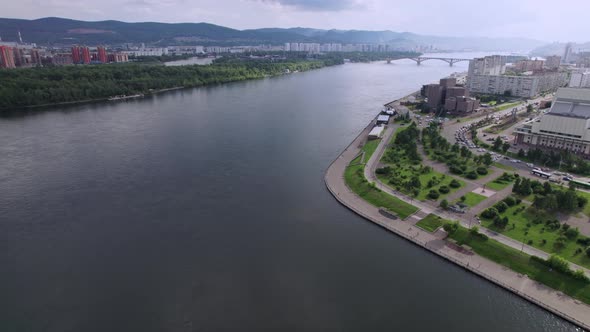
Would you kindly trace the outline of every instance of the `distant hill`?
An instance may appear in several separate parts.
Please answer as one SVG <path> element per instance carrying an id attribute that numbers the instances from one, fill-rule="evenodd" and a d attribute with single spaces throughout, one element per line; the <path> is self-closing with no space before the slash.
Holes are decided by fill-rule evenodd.
<path id="1" fill-rule="evenodd" d="M 207 23 L 161 23 L 153 22 L 131 23 L 116 21 L 102 21 L 92 22 L 51 17 L 31 20 L 0 18 L 0 35 L 4 41 L 15 41 L 19 30 L 25 41 L 45 45 L 98 44 L 113 45 L 127 43 L 143 43 L 155 45 L 187 44 L 198 45 L 214 45 L 281 44 L 286 42 L 353 43 L 389 43 L 404 47 L 422 46 L 432 45 L 439 49 L 486 51 L 505 51 L 528 50 L 545 44 L 536 40 L 517 38 L 444 37 L 419 35 L 407 32 L 350 30 L 326 30 L 306 28 L 268 28 L 244 30 L 238 30 Z"/>
<path id="2" fill-rule="evenodd" d="M 532 56 L 541 56 L 541 57 L 553 55 L 558 55 L 563 56 L 565 51 L 566 43 L 560 43 L 556 42 L 549 44 L 543 45 L 532 50 L 531 53 Z M 573 43 L 572 48 L 574 52 L 586 52 L 590 51 L 590 41 L 585 43 Z"/>

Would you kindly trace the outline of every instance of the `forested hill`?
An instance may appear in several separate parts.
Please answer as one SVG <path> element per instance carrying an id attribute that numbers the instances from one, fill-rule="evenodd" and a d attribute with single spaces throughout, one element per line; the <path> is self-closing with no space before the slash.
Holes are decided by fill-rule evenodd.
<path id="1" fill-rule="evenodd" d="M 31 20 L 0 18 L 0 35 L 4 41 L 16 41 L 19 29 L 25 41 L 44 45 L 97 44 L 105 44 L 110 45 L 128 43 L 142 43 L 160 45 L 187 44 L 194 45 L 235 45 L 282 44 L 288 42 L 349 43 L 371 43 L 392 44 L 400 47 L 409 48 L 419 45 L 424 46 L 435 45 L 438 49 L 457 50 L 469 49 L 475 51 L 510 51 L 527 50 L 540 46 L 543 42 L 521 38 L 448 37 L 419 35 L 407 32 L 348 30 L 327 30 L 303 28 L 269 28 L 246 30 L 238 30 L 207 23 L 159 23 L 153 22 L 131 23 L 110 20 L 91 22 L 52 17 Z"/>

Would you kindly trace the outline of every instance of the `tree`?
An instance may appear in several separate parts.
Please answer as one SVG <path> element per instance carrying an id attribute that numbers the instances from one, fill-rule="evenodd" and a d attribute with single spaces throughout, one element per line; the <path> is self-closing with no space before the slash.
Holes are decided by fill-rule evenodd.
<path id="1" fill-rule="evenodd" d="M 483 158 L 483 163 L 488 166 L 489 166 L 493 163 L 493 159 L 490 153 L 485 153 L 482 158 Z"/>
<path id="2" fill-rule="evenodd" d="M 502 213 L 508 209 L 508 205 L 503 201 L 497 202 L 494 206 L 499 213 Z"/>
<path id="3" fill-rule="evenodd" d="M 432 190 L 429 191 L 428 196 L 429 198 L 434 200 L 438 199 L 439 195 L 440 196 L 438 192 L 437 191 L 432 189 Z"/>
<path id="4" fill-rule="evenodd" d="M 459 226 L 458 222 L 447 222 L 443 225 L 443 229 L 449 234 L 452 234 L 456 232 L 458 230 Z"/>
<path id="5" fill-rule="evenodd" d="M 578 228 L 570 228 L 564 233 L 567 238 L 571 240 L 575 239 L 579 234 L 579 232 Z"/>
<path id="6" fill-rule="evenodd" d="M 493 150 L 498 151 L 500 150 L 503 144 L 503 143 L 502 139 L 498 136 L 494 141 L 492 147 Z"/>
<path id="7" fill-rule="evenodd" d="M 506 142 L 502 145 L 502 150 L 505 154 L 510 148 L 510 143 Z"/>
<path id="8" fill-rule="evenodd" d="M 543 186 L 544 190 L 544 194 L 547 195 L 552 193 L 552 188 L 549 182 L 544 182 Z"/>
<path id="9" fill-rule="evenodd" d="M 522 148 L 518 150 L 517 156 L 520 158 L 524 158 L 526 156 L 524 151 Z"/>
<path id="10" fill-rule="evenodd" d="M 590 246 L 586 248 L 585 251 L 587 256 L 590 257 Z"/>
<path id="11" fill-rule="evenodd" d="M 440 207 L 445 210 L 447 210 L 449 206 L 449 204 L 447 200 L 446 199 L 442 199 L 440 203 Z"/>
<path id="12" fill-rule="evenodd" d="M 526 112 L 529 113 L 531 113 L 534 109 L 532 104 L 528 104 L 526 108 Z"/>
<path id="13" fill-rule="evenodd" d="M 498 215 L 498 211 L 496 208 L 492 207 L 485 209 L 481 214 L 482 217 L 487 219 L 491 219 L 497 216 Z"/>

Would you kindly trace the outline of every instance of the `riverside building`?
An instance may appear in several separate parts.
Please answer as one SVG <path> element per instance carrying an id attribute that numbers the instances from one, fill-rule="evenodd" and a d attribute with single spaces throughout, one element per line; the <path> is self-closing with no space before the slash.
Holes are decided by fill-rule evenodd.
<path id="1" fill-rule="evenodd" d="M 557 91 L 556 97 L 549 112 L 545 114 L 540 118 L 529 121 L 516 129 L 514 133 L 516 137 L 516 143 L 528 145 L 534 147 L 550 149 L 567 150 L 574 153 L 589 156 L 590 154 L 590 89 L 568 88 L 562 88 Z"/>

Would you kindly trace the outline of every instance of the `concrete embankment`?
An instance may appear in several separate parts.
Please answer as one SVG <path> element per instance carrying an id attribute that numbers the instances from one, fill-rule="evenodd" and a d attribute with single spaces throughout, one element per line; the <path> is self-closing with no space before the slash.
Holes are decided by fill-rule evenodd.
<path id="1" fill-rule="evenodd" d="M 365 201 L 350 190 L 344 181 L 344 172 L 348 165 L 360 152 L 374 123 L 374 119 L 333 162 L 328 168 L 325 175 L 325 184 L 334 197 L 342 204 L 366 219 L 439 256 L 498 285 L 555 314 L 585 329 L 590 331 L 590 306 L 568 296 L 494 262 L 467 251 L 459 251 L 445 241 L 440 233 L 430 233 L 422 230 L 414 225 L 416 219 L 411 217 L 404 220 L 389 218 L 380 212 L 378 208 Z M 421 211 L 420 215 L 425 215 L 425 211 Z"/>

